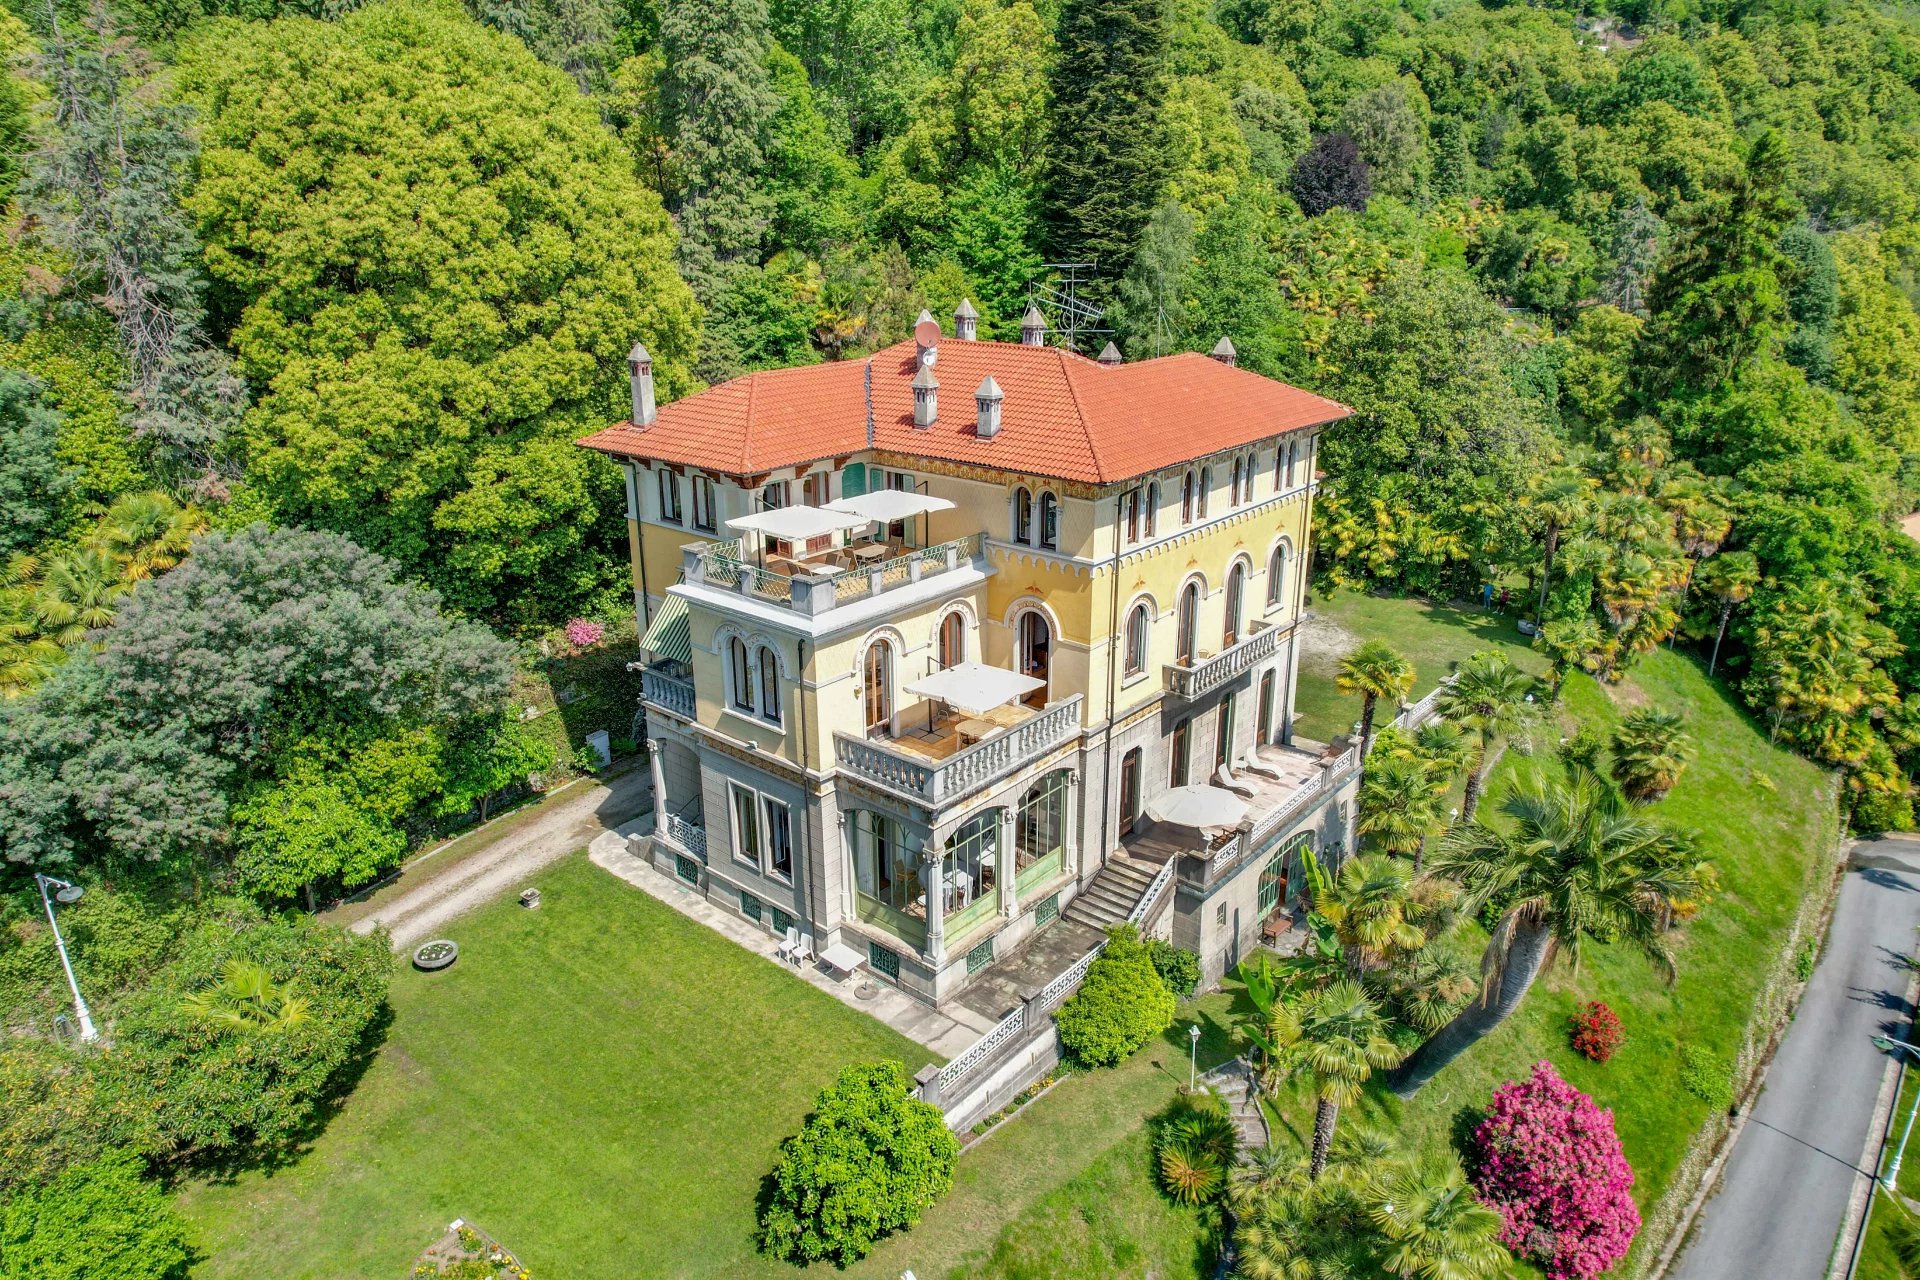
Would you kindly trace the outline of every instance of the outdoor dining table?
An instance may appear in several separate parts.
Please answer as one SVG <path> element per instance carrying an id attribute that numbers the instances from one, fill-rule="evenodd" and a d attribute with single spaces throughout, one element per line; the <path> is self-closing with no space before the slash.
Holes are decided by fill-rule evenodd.
<path id="1" fill-rule="evenodd" d="M 889 549 L 886 544 L 878 543 L 868 543 L 850 547 L 851 554 L 862 563 L 870 563 L 886 558 Z"/>
<path id="2" fill-rule="evenodd" d="M 955 727 L 962 740 L 968 742 L 977 742 L 994 732 L 999 726 L 990 720 L 978 718 L 970 718 L 959 721 Z"/>

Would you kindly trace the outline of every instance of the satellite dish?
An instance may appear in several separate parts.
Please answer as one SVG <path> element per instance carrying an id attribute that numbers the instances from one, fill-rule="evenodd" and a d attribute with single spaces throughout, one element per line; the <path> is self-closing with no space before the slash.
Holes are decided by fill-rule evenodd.
<path id="1" fill-rule="evenodd" d="M 931 350 L 938 342 L 941 335 L 941 331 L 938 322 L 929 318 L 918 322 L 915 327 L 914 336 L 918 345 L 925 349 Z"/>
<path id="2" fill-rule="evenodd" d="M 79 901 L 84 895 L 84 889 L 77 885 L 69 885 L 56 891 L 55 899 L 62 904 L 69 904 Z"/>
<path id="3" fill-rule="evenodd" d="M 938 352 L 937 347 L 926 347 L 921 351 L 920 362 L 925 367 L 931 367 L 937 364 Z"/>

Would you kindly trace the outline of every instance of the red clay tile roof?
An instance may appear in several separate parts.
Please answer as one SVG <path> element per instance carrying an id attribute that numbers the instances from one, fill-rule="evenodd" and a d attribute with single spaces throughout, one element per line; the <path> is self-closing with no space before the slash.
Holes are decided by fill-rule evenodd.
<path id="1" fill-rule="evenodd" d="M 911 380 L 916 372 L 917 346 L 910 340 L 855 361 L 770 371 L 736 379 L 661 408 L 655 424 L 641 432 L 624 422 L 580 440 L 581 445 L 617 456 L 682 463 L 743 476 L 871 448 L 1056 478 L 1101 483 L 1122 481 L 1195 458 L 1348 416 L 1349 408 L 1294 387 L 1198 354 L 1180 354 L 1111 367 L 1056 348 L 945 339 L 938 344 L 939 419 L 927 430 L 913 427 Z M 990 439 L 976 436 L 974 391 L 990 372 L 1004 392 L 1001 431 Z M 867 369 L 871 368 L 872 444 L 867 436 Z"/>

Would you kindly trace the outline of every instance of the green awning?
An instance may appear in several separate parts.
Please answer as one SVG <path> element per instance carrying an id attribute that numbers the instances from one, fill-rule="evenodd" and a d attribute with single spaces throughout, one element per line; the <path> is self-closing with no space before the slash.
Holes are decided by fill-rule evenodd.
<path id="1" fill-rule="evenodd" d="M 656 611 L 641 644 L 657 658 L 691 664 L 692 659 L 688 607 L 685 599 L 669 593 Z"/>

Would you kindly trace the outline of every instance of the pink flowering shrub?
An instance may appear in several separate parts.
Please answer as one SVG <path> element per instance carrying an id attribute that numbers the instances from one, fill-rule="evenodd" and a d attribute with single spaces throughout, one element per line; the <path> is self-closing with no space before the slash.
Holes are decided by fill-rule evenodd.
<path id="1" fill-rule="evenodd" d="M 1490 1111 L 1474 1133 L 1472 1178 L 1482 1200 L 1501 1214 L 1505 1223 L 1499 1238 L 1510 1250 L 1543 1266 L 1550 1280 L 1587 1280 L 1604 1272 L 1625 1255 L 1642 1222 L 1629 1192 L 1634 1178 L 1614 1130 L 1611 1111 L 1598 1108 L 1590 1098 L 1568 1084 L 1543 1060 L 1525 1081 L 1509 1081 L 1494 1092 Z"/>
<path id="2" fill-rule="evenodd" d="M 600 643 L 605 633 L 604 624 L 580 618 L 574 618 L 565 624 L 565 633 L 570 644 L 579 649 L 588 649 Z"/>

